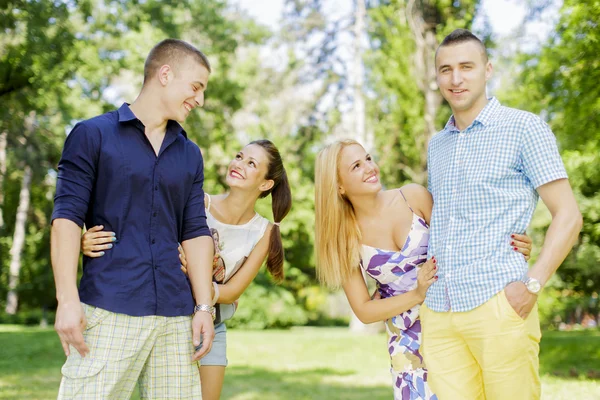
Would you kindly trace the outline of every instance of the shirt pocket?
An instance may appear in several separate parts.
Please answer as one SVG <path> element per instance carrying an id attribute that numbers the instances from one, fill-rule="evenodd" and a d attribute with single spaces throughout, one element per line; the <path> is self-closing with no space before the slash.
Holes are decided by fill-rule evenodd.
<path id="1" fill-rule="evenodd" d="M 120 241 L 132 203 L 132 187 L 139 186 L 133 174 L 131 162 L 132 154 L 126 154 L 123 143 L 119 140 L 109 142 L 103 149 L 99 163 L 95 188 L 93 209 L 94 225 L 104 225 L 104 230 L 116 232 L 116 244 Z"/>

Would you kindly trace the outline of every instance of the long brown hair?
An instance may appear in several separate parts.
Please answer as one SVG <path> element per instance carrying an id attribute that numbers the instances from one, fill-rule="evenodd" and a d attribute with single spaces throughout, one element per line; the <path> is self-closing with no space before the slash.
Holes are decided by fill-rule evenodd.
<path id="1" fill-rule="evenodd" d="M 321 150 L 317 157 L 315 165 L 315 246 L 317 274 L 320 281 L 330 287 L 337 288 L 344 284 L 354 269 L 359 267 L 359 246 L 361 238 L 361 234 L 352 204 L 339 192 L 340 181 L 338 172 L 341 152 L 345 147 L 359 143 L 353 140 L 348 139 L 335 141 Z"/>
<path id="2" fill-rule="evenodd" d="M 266 152 L 269 160 L 269 164 L 265 179 L 274 181 L 274 185 L 268 190 L 261 194 L 260 198 L 268 197 L 269 193 L 272 197 L 272 211 L 275 224 L 272 228 L 269 241 L 269 247 L 267 261 L 267 269 L 276 281 L 281 281 L 284 277 L 283 267 L 284 261 L 284 251 L 280 229 L 278 225 L 286 216 L 290 210 L 292 205 L 292 197 L 286 171 L 279 151 L 275 145 L 269 140 L 264 139 L 251 142 L 249 145 L 257 145 L 263 148 Z"/>

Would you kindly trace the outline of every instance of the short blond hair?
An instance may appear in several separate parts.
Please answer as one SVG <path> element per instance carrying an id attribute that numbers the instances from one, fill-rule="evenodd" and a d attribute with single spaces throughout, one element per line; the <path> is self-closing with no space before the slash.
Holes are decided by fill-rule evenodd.
<path id="1" fill-rule="evenodd" d="M 182 40 L 176 39 L 165 39 L 153 47 L 146 59 L 144 67 L 144 85 L 159 68 L 168 63 L 174 70 L 188 57 L 193 59 L 201 65 L 205 67 L 210 73 L 211 69 L 209 61 L 205 54 L 192 45 Z"/>

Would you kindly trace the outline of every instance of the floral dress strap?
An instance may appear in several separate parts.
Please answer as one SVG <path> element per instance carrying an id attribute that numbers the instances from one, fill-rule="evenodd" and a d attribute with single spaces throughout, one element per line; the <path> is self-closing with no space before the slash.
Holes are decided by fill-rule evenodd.
<path id="1" fill-rule="evenodd" d="M 400 192 L 409 209 L 411 210 L 411 212 L 415 213 L 413 209 L 412 209 L 405 196 L 401 189 L 399 189 Z"/>

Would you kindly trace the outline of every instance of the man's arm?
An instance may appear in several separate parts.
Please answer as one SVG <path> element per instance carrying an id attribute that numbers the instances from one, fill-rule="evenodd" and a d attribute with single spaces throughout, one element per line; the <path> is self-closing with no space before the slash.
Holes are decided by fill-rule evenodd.
<path id="1" fill-rule="evenodd" d="M 84 341 L 83 334 L 86 324 L 77 288 L 77 271 L 79 258 L 81 231 L 87 211 L 96 173 L 96 167 L 99 148 L 98 135 L 83 124 L 77 124 L 66 139 L 61 159 L 58 166 L 58 177 L 52 217 L 51 240 L 51 261 L 55 279 L 58 306 L 56 316 L 55 327 L 66 355 L 70 354 L 69 345 L 73 345 L 81 355 L 85 356 L 89 350 Z"/>
<path id="2" fill-rule="evenodd" d="M 207 224 L 204 206 L 205 198 L 203 188 L 204 175 L 203 170 L 203 161 L 199 148 L 196 148 L 198 155 L 198 164 L 196 174 L 189 197 L 185 205 L 181 244 L 186 256 L 188 264 L 187 270 L 197 306 L 201 304 L 212 306 L 211 292 L 212 288 L 212 270 L 214 251 L 214 243 Z M 202 334 L 202 347 L 194 353 L 192 360 L 196 361 L 203 357 L 210 350 L 215 333 L 212 317 L 209 313 L 200 311 L 194 314 L 192 322 L 193 343 L 195 347 L 199 346 Z"/>
<path id="3" fill-rule="evenodd" d="M 552 221 L 546 233 L 540 255 L 528 274 L 531 278 L 536 278 L 543 286 L 560 266 L 576 242 L 583 224 L 582 216 L 580 212 L 570 185 L 568 179 L 562 179 L 540 186 L 537 190 L 540 196 L 552 215 Z"/>
<path id="4" fill-rule="evenodd" d="M 543 287 L 562 263 L 577 240 L 583 224 L 582 217 L 577 204 L 570 185 L 568 179 L 560 179 L 540 186 L 537 190 L 540 196 L 552 215 L 552 221 L 546 233 L 540 255 L 532 268 L 528 271 L 528 276 L 537 279 Z M 508 301 L 519 315 L 523 318 L 527 317 L 537 300 L 538 296 L 530 293 L 522 282 L 514 282 L 506 286 L 505 290 Z"/>
<path id="5" fill-rule="evenodd" d="M 77 287 L 77 271 L 79 259 L 81 228 L 69 219 L 60 218 L 53 221 L 51 232 L 51 261 L 54 274 L 58 304 L 56 315 L 55 329 L 58 334 L 66 356 L 70 355 L 69 344 L 73 345 L 80 354 L 84 357 L 90 350 L 84 342 L 83 333 L 86 325 L 86 321 L 81 305 Z"/>
<path id="6" fill-rule="evenodd" d="M 212 304 L 211 292 L 212 288 L 212 265 L 214 253 L 214 245 L 211 236 L 201 236 L 196 238 L 184 241 L 182 245 L 187 261 L 187 269 L 194 296 L 197 304 Z"/>
<path id="7" fill-rule="evenodd" d="M 212 306 L 211 290 L 212 288 L 212 264 L 214 253 L 214 246 L 212 237 L 208 236 L 201 236 L 196 238 L 187 240 L 181 243 L 187 259 L 187 270 L 195 300 L 197 305 L 202 304 Z M 202 339 L 202 347 L 194 353 L 192 360 L 197 361 L 210 351 L 215 333 L 212 316 L 208 312 L 199 311 L 194 314 L 192 323 L 193 343 L 195 347 L 199 346 Z"/>

